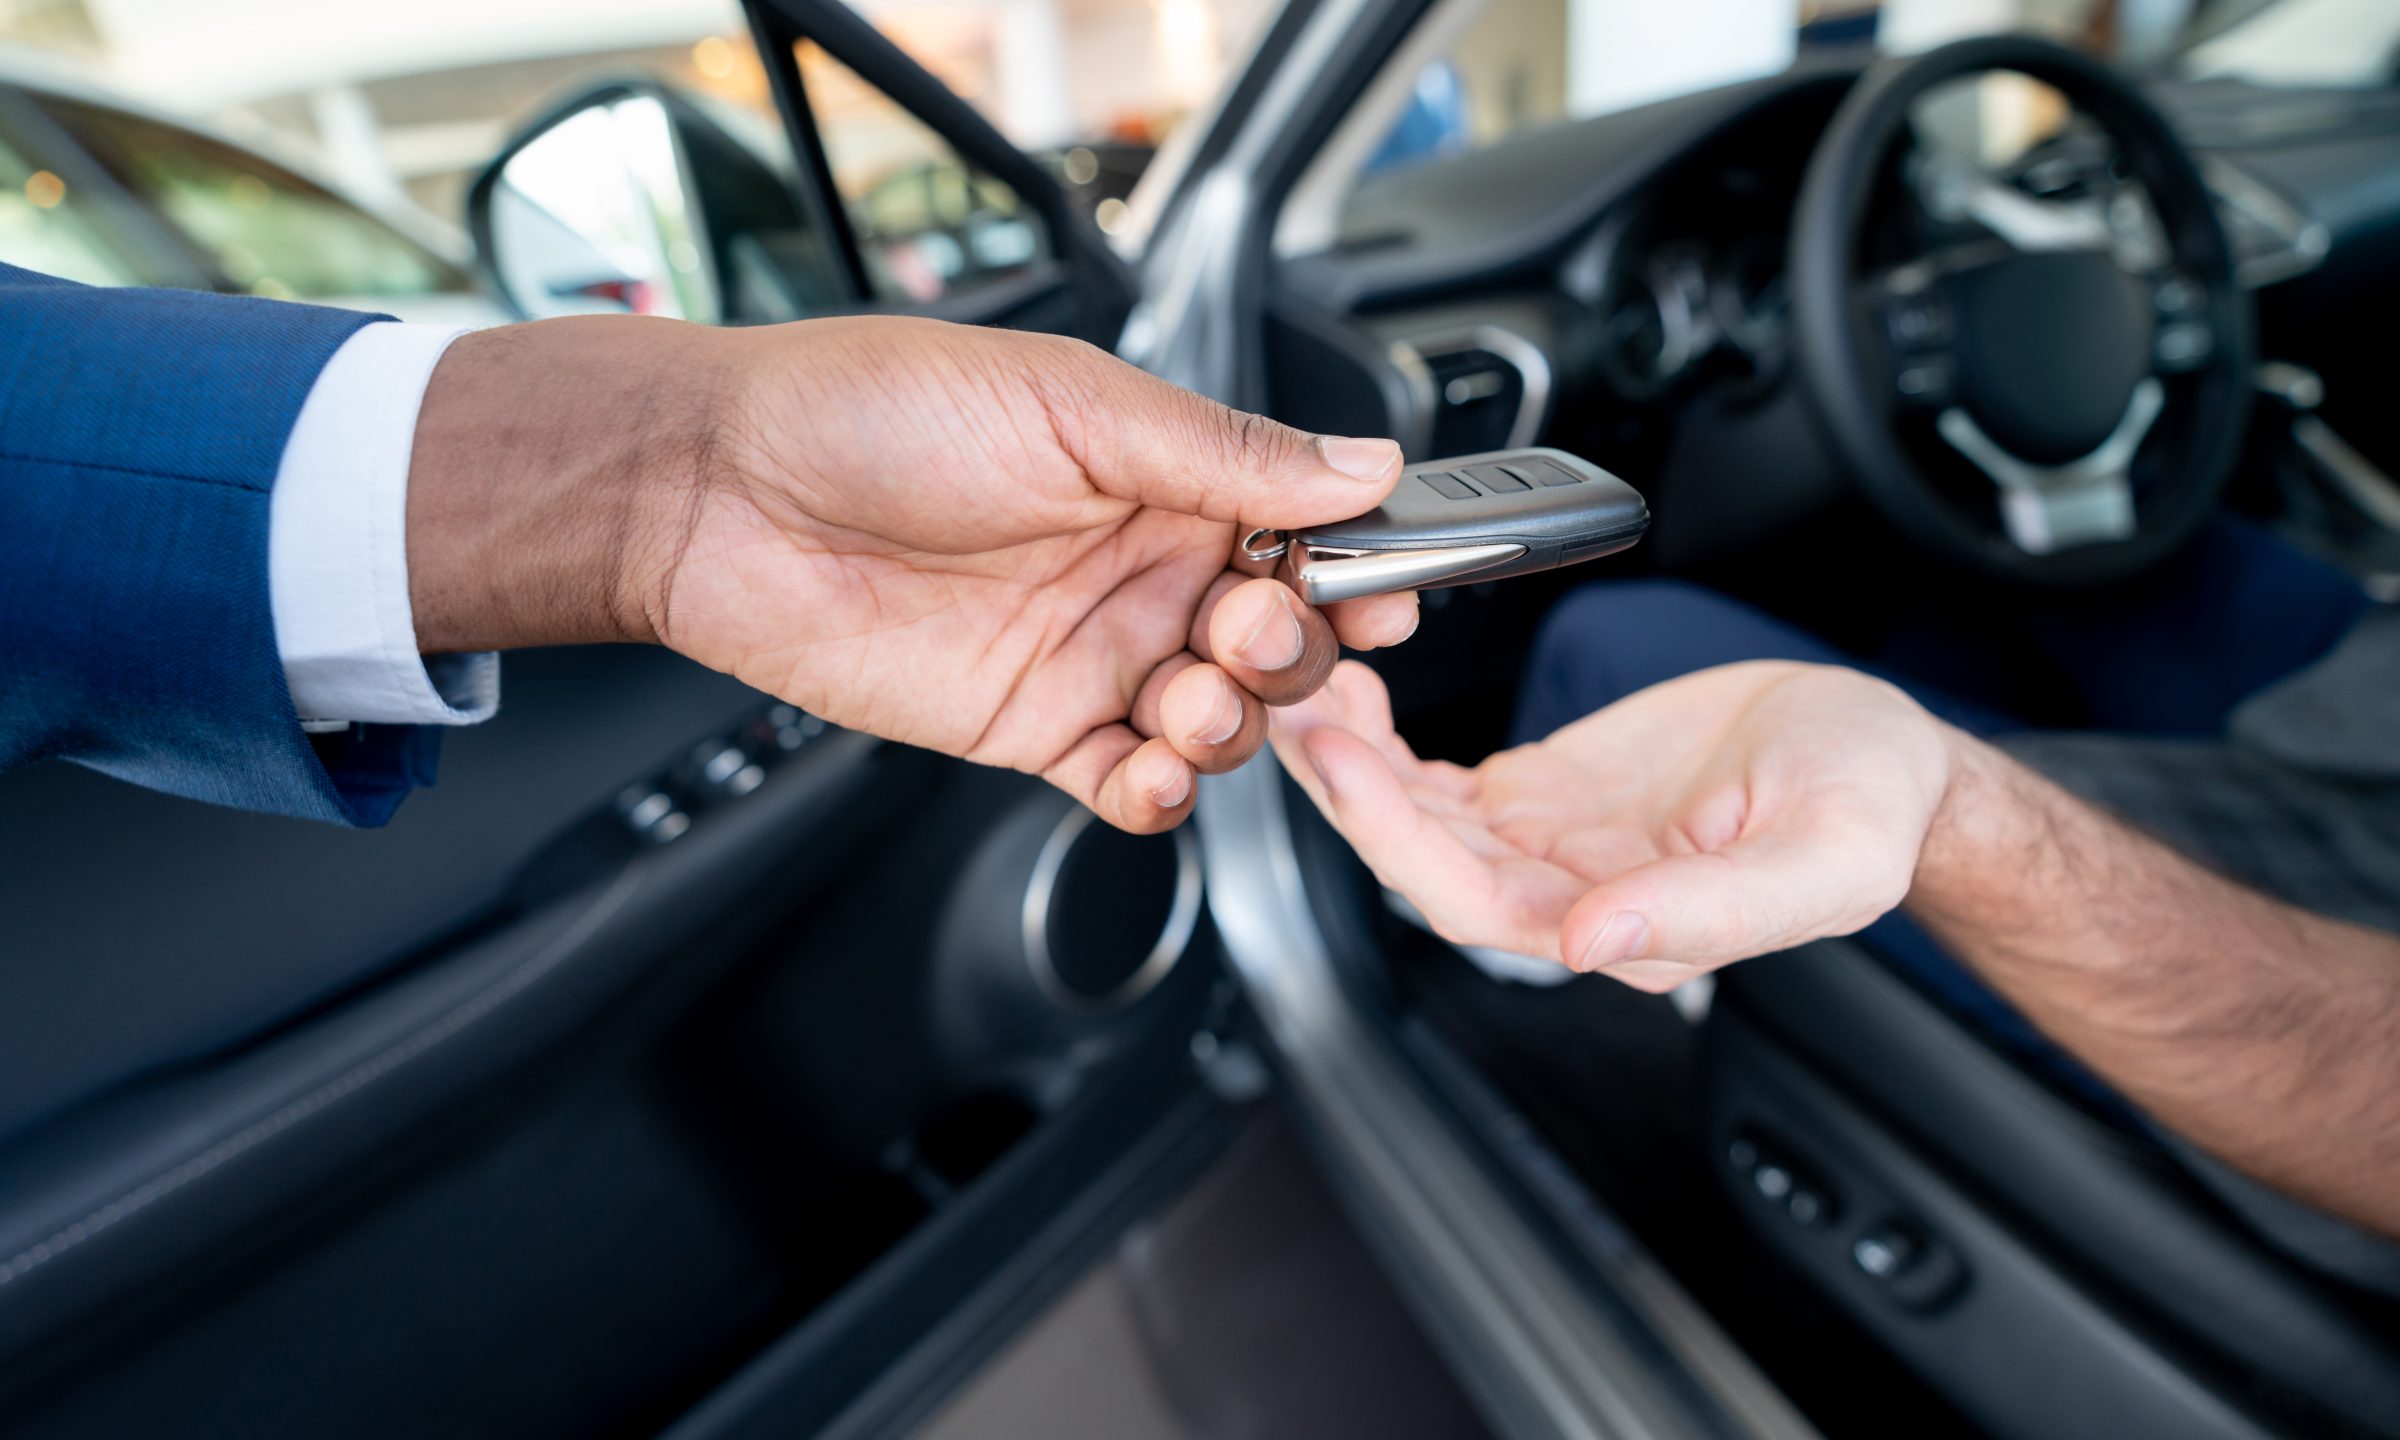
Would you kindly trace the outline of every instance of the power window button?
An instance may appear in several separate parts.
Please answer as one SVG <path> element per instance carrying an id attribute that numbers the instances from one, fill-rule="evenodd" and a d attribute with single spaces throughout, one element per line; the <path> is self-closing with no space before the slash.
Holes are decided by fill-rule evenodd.
<path id="1" fill-rule="evenodd" d="M 1873 1225 L 1852 1239 L 1849 1258 L 1853 1267 L 1892 1300 L 1913 1310 L 1931 1310 L 1945 1303 L 1964 1288 L 1967 1279 L 1965 1267 L 1955 1253 L 1912 1222 L 1895 1218 Z"/>
<path id="2" fill-rule="evenodd" d="M 1769 1162 L 1760 1164 L 1751 1174 L 1752 1184 L 1760 1196 L 1772 1203 L 1781 1204 L 1791 1195 L 1795 1187 L 1795 1181 L 1790 1171 L 1781 1165 Z"/>
<path id="3" fill-rule="evenodd" d="M 1860 1271 L 1875 1280 L 1889 1280 L 1910 1266 L 1917 1257 L 1919 1248 L 1913 1237 L 1898 1228 L 1884 1227 L 1864 1233 L 1853 1242 L 1851 1253 L 1853 1262 Z"/>
<path id="4" fill-rule="evenodd" d="M 1752 1191 L 1765 1203 L 1781 1211 L 1791 1222 L 1805 1229 L 1814 1229 L 1831 1221 L 1839 1210 L 1830 1191 L 1801 1166 L 1785 1158 L 1777 1148 L 1744 1134 L 1733 1137 L 1725 1153 L 1730 1169 L 1746 1179 Z"/>

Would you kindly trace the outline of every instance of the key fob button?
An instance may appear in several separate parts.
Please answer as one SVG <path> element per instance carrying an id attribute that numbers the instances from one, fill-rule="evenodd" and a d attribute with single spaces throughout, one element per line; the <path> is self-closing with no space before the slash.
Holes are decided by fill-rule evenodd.
<path id="1" fill-rule="evenodd" d="M 1557 487 L 1583 483 L 1582 478 L 1565 467 L 1546 459 L 1535 459 L 1519 467 L 1536 478 L 1543 487 Z"/>
<path id="2" fill-rule="evenodd" d="M 1429 472 L 1421 475 L 1421 479 L 1438 493 L 1449 499 L 1471 499 L 1476 497 L 1478 492 L 1455 474 L 1448 472 Z"/>
<path id="3" fill-rule="evenodd" d="M 1489 492 L 1496 494 L 1529 490 L 1530 486 L 1513 468 L 1500 465 L 1483 465 L 1470 468 L 1465 472 L 1468 478 L 1476 482 Z"/>

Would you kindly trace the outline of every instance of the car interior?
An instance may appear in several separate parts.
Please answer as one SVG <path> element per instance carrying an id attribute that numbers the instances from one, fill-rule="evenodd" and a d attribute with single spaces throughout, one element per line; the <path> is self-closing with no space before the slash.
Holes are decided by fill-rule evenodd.
<path id="1" fill-rule="evenodd" d="M 2127 602 L 2176 541 L 2148 542 L 2224 507 L 2375 576 L 2393 538 L 2292 436 L 2293 412 L 2251 379 L 2261 360 L 2305 368 L 2354 407 L 2319 417 L 2371 456 L 2394 453 L 2372 376 L 2397 289 L 2388 173 L 2396 157 L 2392 93 L 2275 96 L 2217 80 L 2146 88 L 2167 121 L 2144 125 L 2113 74 L 2014 39 L 1967 44 L 1869 84 L 1843 63 L 1500 141 L 1485 152 L 1366 178 L 1319 222 L 1284 212 L 1270 408 L 1337 433 L 1372 413 L 1379 367 L 1411 382 L 1424 454 L 1490 449 L 1528 432 L 1616 467 L 1650 497 L 1654 530 L 1630 566 L 1703 582 L 1867 656 L 1935 610 L 1957 623 L 2011 606 L 2097 614 Z M 2256 1231 L 2140 1129 L 2025 1071 L 1856 946 L 1836 942 L 1726 971 L 1698 1027 L 1670 1005 L 1579 980 L 1551 991 L 1498 984 L 1390 912 L 1363 881 L 1359 962 L 1415 1041 L 1464 1059 L 1426 1068 L 1491 1086 L 1824 1428 L 1860 1434 L 1922 1402 L 1912 1434 L 1976 1425 L 1998 1434 L 2129 1433 L 2387 1433 L 2400 1409 L 2392 1297 L 2373 1276 L 2315 1263 Z M 1997 182 L 2058 211 L 2143 191 L 2160 254 L 2123 376 L 2099 375 L 2098 304 L 2059 255 L 1941 193 L 1943 104 L 1994 74 L 2046 84 L 2069 121 L 1995 168 Z M 2009 448 L 2063 459 L 2104 446 L 2140 385 L 2161 385 L 2164 404 L 2130 474 L 2144 528 L 2097 549 L 2025 543 L 1967 447 L 1945 445 L 1935 414 L 1960 402 L 1998 421 L 1999 408 L 1971 393 L 1979 372 L 2042 376 Z M 1496 650 L 1512 672 L 1554 594 L 1523 584 L 1440 596 L 1413 644 L 1375 661 L 1418 748 L 1469 762 L 1505 743 L 1510 707 L 1489 685 Z M 2007 306 L 2062 308 L 2012 333 L 1960 277 L 1995 243 L 2033 273 Z M 2000 665 L 1956 677 L 1997 703 L 2072 728 L 2058 687 Z M 1322 378 L 1346 359 L 1358 375 L 1340 389 Z"/>
<path id="2" fill-rule="evenodd" d="M 0 892 L 13 923 L 0 976 L 0 1433 L 35 1435 L 1467 1434 L 2400 1436 L 2400 1296 L 2374 1250 L 2312 1245 L 2239 1205 L 2150 1130 L 2026 1067 L 1858 945 L 1823 941 L 1664 998 L 1459 950 L 1414 923 L 1267 760 L 1205 786 L 1197 826 L 1125 837 L 1041 783 L 850 733 L 658 650 L 600 647 L 510 655 L 500 717 L 447 738 L 438 781 L 377 832 L 214 810 L 55 764 L 0 775 Z M 1667 575 L 1713 587 L 1864 656 L 1923 622 L 2125 605 L 2213 517 L 2230 512 L 2389 590 L 2400 571 L 2400 417 L 2386 401 L 2400 302 L 2400 84 L 2322 90 L 2127 73 L 2050 41 L 1998 35 L 1899 61 L 1828 47 L 1777 75 L 1513 133 L 1388 169 L 1369 163 L 1422 70 L 1472 33 L 1466 0 L 1293 0 L 1197 143 L 1151 162 L 1147 254 L 1120 256 L 1047 171 L 836 0 L 754 0 L 746 7 L 788 131 L 779 158 L 633 79 L 567 98 L 504 150 L 475 192 L 485 278 L 524 315 L 617 303 L 584 249 L 533 251 L 517 159 L 580 110 L 651 100 L 689 188 L 687 271 L 727 324 L 895 309 L 1079 335 L 1308 430 L 1400 437 L 1411 461 L 1543 443 L 1592 459 L 1643 491 L 1654 521 L 1643 545 L 1593 567 L 1426 594 L 1420 633 L 1374 660 L 1418 749 L 1469 763 L 1508 743 L 1518 681 L 1544 617 L 1580 584 Z M 1036 239 L 931 298 L 861 246 L 810 112 L 803 45 L 912 114 Z M 2089 723 L 2020 658 L 1994 651 L 1943 678 L 2048 725 Z M 1260 209 L 1212 208 L 1210 177 L 1233 173 Z"/>

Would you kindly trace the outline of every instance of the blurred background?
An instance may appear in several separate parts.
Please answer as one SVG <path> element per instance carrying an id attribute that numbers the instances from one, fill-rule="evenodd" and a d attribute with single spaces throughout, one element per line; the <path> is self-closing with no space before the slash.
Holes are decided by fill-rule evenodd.
<path id="1" fill-rule="evenodd" d="M 467 294 L 469 249 L 459 229 L 469 186 L 511 135 L 554 99 L 598 79 L 646 76 L 697 98 L 762 154 L 780 150 L 767 79 L 736 0 L 450 0 L 367 6 L 289 0 L 0 0 L 0 259 L 98 283 L 183 283 L 337 302 L 367 298 L 425 319 L 428 306 L 387 303 Z M 1961 34 L 2033 27 L 2136 64 L 2174 45 L 2196 13 L 2259 10 L 2254 0 L 1493 0 L 1419 80 L 1418 95 L 1374 163 L 1387 169 L 1558 120 L 1589 116 L 1783 68 L 1810 46 L 1874 43 L 1888 50 L 1919 50 Z M 1126 202 L 1157 148 L 1207 105 L 1257 42 L 1282 0 L 865 0 L 867 18 L 1066 182 L 1076 203 L 1125 248 L 1138 244 L 1144 215 Z M 922 301 L 1015 268 L 1038 242 L 1006 187 L 974 173 L 896 104 L 805 43 L 797 60 L 834 174 L 886 293 Z M 2241 31 L 2240 50 L 2216 63 L 2273 81 L 2343 79 L 2359 68 L 2355 30 L 2394 0 L 2302 0 Z M 210 274 L 146 264 L 72 188 L 24 126 L 87 154 L 210 259 Z"/>
<path id="2" fill-rule="evenodd" d="M 0 0 L 0 64 L 76 74 L 120 97 L 205 125 L 303 166 L 360 199 L 412 203 L 440 221 L 457 222 L 467 184 L 540 100 L 597 76 L 652 74 L 682 89 L 772 115 L 767 83 L 735 0 L 592 0 L 568 8 L 549 0 L 423 0 L 396 6 L 329 5 L 300 0 Z M 878 25 L 1027 149 L 1051 151 L 1115 141 L 1144 152 L 1209 95 L 1271 9 L 1274 0 L 890 0 L 866 8 Z M 830 135 L 845 140 L 846 179 L 867 190 L 920 161 L 898 110 L 815 55 L 803 57 L 812 99 Z"/>

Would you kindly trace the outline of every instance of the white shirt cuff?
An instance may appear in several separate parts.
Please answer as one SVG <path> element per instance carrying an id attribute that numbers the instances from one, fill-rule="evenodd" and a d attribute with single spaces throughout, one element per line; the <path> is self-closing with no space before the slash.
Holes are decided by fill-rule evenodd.
<path id="1" fill-rule="evenodd" d="M 269 567 L 273 624 L 293 704 L 305 729 L 336 729 L 355 722 L 460 725 L 488 720 L 499 707 L 498 659 L 494 654 L 419 656 L 407 572 L 406 498 L 415 423 L 435 365 L 463 328 L 378 321 L 361 328 L 336 351 L 307 396 L 283 454 L 271 499 Z"/>

